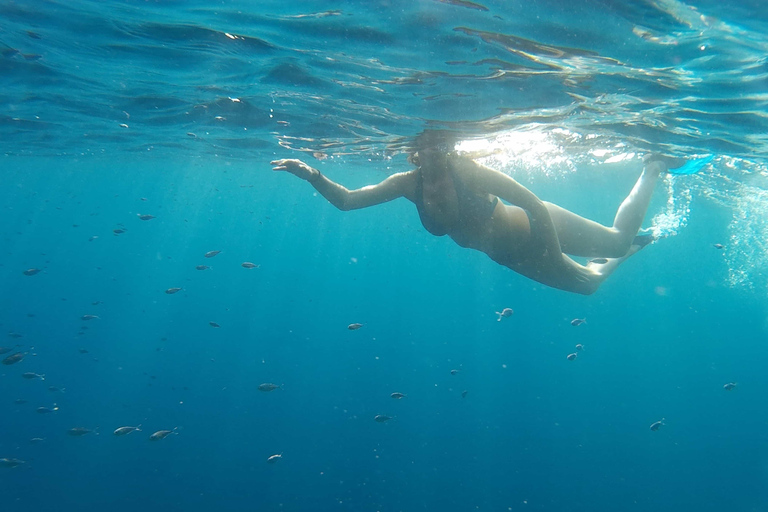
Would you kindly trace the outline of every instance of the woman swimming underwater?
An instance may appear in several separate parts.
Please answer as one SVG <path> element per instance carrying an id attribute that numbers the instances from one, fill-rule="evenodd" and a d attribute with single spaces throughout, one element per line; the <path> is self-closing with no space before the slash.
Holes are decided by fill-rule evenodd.
<path id="1" fill-rule="evenodd" d="M 415 204 L 424 227 L 435 236 L 449 235 L 459 246 L 482 251 L 495 261 L 533 280 L 558 289 L 586 295 L 594 293 L 608 276 L 624 261 L 653 240 L 651 235 L 638 235 L 658 177 L 667 170 L 667 158 L 653 156 L 646 159 L 643 171 L 630 193 L 619 207 L 611 227 L 607 227 L 540 199 L 510 176 L 477 163 L 470 158 L 445 149 L 424 132 L 417 141 L 418 149 L 409 159 L 417 169 L 395 174 L 376 184 L 351 191 L 332 181 L 302 161 L 290 159 L 272 161 L 273 170 L 288 172 L 308 182 L 333 205 L 344 211 L 369 207 L 403 197 Z M 567 255 L 592 258 L 586 265 L 579 264 Z"/>

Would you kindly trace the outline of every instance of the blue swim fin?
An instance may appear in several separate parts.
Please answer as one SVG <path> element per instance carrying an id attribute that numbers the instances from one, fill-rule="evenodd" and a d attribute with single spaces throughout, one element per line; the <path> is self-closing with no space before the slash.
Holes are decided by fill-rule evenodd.
<path id="1" fill-rule="evenodd" d="M 715 155 L 708 155 L 708 156 L 687 161 L 685 164 L 679 167 L 667 170 L 670 174 L 679 175 L 691 175 L 700 172 L 702 168 L 713 160 Z"/>
<path id="2" fill-rule="evenodd" d="M 636 245 L 642 248 L 656 241 L 658 237 L 650 233 L 642 234 L 636 236 L 633 240 L 632 245 Z"/>

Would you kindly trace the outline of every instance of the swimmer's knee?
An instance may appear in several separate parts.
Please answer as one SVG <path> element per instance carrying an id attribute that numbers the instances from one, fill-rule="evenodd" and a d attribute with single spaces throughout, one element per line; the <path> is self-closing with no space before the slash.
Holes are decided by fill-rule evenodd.
<path id="1" fill-rule="evenodd" d="M 621 258 L 627 255 L 631 247 L 629 243 L 625 244 L 619 244 L 612 248 L 603 255 L 603 257 L 612 259 L 617 258 Z"/>
<path id="2" fill-rule="evenodd" d="M 626 256 L 630 249 L 635 235 L 631 233 L 629 234 L 622 233 L 617 231 L 609 239 L 602 249 L 600 256 L 606 258 L 620 258 Z"/>

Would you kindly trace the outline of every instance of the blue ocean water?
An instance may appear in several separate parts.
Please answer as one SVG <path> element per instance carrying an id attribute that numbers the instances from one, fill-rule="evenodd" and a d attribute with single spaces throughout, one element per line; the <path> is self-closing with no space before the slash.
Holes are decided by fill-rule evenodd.
<path id="1" fill-rule="evenodd" d="M 25 358 L 0 368 L 0 491 L 4 511 L 164 510 L 515 511 L 768 511 L 768 350 L 768 142 L 767 91 L 768 9 L 762 1 L 463 1 L 54 1 L 0 2 L 0 286 L 0 345 Z M 544 199 L 608 224 L 642 169 L 642 156 L 652 151 L 682 157 L 715 155 L 711 163 L 695 176 L 666 176 L 658 183 L 645 226 L 664 237 L 629 260 L 591 297 L 546 288 L 424 229 L 411 203 L 401 200 L 354 212 L 339 212 L 299 179 L 270 170 L 274 158 L 301 158 L 351 189 L 410 168 L 403 146 L 428 127 L 460 132 L 478 159 L 516 178 Z M 141 431 L 115 437 L 115 428 L 140 425 Z M 149 441 L 150 433 L 173 429 L 166 439 Z M 585 347 L 574 361 L 565 359 L 578 343 Z M 83 436 L 71 436 L 72 427 L 96 430 Z M 258 391 L 261 383 L 276 383 L 281 389 Z M 515 314 L 496 321 L 505 306 Z"/>

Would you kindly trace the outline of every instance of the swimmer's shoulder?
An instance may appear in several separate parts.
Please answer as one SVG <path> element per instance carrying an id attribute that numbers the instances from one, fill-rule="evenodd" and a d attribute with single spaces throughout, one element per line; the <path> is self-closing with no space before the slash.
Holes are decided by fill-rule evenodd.
<path id="1" fill-rule="evenodd" d="M 390 176 L 386 181 L 389 183 L 399 191 L 401 195 L 410 201 L 416 202 L 420 183 L 419 169 L 413 169 L 411 170 L 397 173 Z"/>

